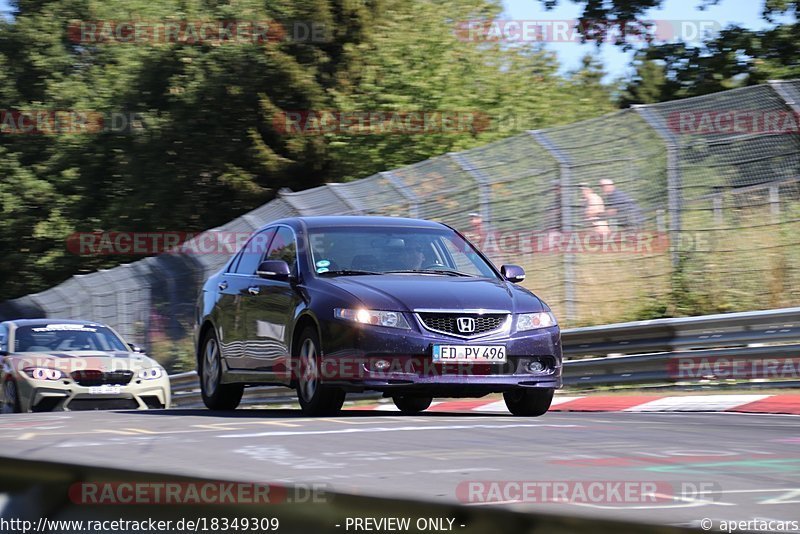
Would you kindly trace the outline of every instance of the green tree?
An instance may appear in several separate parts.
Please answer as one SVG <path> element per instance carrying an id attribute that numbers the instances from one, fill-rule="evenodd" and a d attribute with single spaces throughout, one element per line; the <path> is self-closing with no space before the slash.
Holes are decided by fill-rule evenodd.
<path id="1" fill-rule="evenodd" d="M 639 50 L 633 62 L 635 73 L 624 82 L 619 100 L 622 106 L 633 104 L 665 101 L 707 94 L 742 86 L 760 84 L 772 79 L 796 78 L 800 76 L 800 25 L 797 20 L 800 4 L 799 0 L 764 0 L 762 17 L 773 26 L 762 30 L 753 30 L 733 25 L 695 46 L 682 42 L 659 43 L 651 40 L 647 46 Z M 606 30 L 613 26 L 632 28 L 632 33 L 645 26 L 648 10 L 661 7 L 664 0 L 574 0 L 584 7 L 578 28 L 585 40 L 603 43 L 607 36 Z M 699 9 L 718 4 L 720 0 L 698 0 L 695 5 Z M 632 40 L 625 40 L 624 35 L 615 43 L 628 48 L 633 47 Z M 559 0 L 540 0 L 549 9 L 559 4 Z"/>
<path id="2" fill-rule="evenodd" d="M 648 59 L 643 54 L 637 54 L 633 62 L 637 72 L 627 81 L 627 85 L 620 96 L 619 100 L 622 107 L 627 107 L 633 104 L 647 104 L 660 102 L 668 99 L 669 95 L 665 95 L 667 82 L 664 65 L 659 61 Z"/>

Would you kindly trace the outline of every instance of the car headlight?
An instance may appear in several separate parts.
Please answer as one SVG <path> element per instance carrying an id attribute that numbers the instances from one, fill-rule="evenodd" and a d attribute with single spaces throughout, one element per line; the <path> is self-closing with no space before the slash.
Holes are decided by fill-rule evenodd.
<path id="1" fill-rule="evenodd" d="M 523 331 L 556 326 L 557 322 L 554 315 L 550 312 L 539 312 L 535 313 L 529 313 L 519 314 L 517 317 L 517 323 L 516 327 L 517 331 Z"/>
<path id="2" fill-rule="evenodd" d="M 159 379 L 163 374 L 163 369 L 159 368 L 154 367 L 154 368 L 143 369 L 138 372 L 138 378 L 146 380 Z"/>
<path id="3" fill-rule="evenodd" d="M 24 373 L 32 378 L 40 380 L 59 380 L 64 374 L 59 370 L 48 368 L 32 367 L 23 369 Z"/>
<path id="4" fill-rule="evenodd" d="M 409 329 L 410 326 L 404 316 L 401 312 L 369 310 L 365 309 L 352 309 L 334 308 L 334 318 L 342 319 L 358 323 L 376 325 L 388 327 Z"/>

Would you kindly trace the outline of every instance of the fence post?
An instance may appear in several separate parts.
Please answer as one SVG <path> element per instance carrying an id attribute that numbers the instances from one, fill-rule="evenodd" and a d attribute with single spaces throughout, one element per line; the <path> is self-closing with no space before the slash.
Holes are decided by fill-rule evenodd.
<path id="1" fill-rule="evenodd" d="M 472 177 L 478 183 L 479 197 L 479 211 L 484 222 L 489 223 L 491 220 L 491 189 L 489 176 L 482 170 L 473 166 L 462 153 L 448 153 L 448 155 L 461 169 Z"/>
<path id="2" fill-rule="evenodd" d="M 568 235 L 574 231 L 574 218 L 572 212 L 571 196 L 573 191 L 571 162 L 569 157 L 556 147 L 554 143 L 541 130 L 530 130 L 526 132 L 554 158 L 559 165 L 560 182 L 561 232 Z M 562 262 L 564 273 L 563 283 L 565 307 L 567 322 L 572 322 L 577 320 L 575 289 L 576 276 L 575 271 L 575 254 L 570 251 L 572 247 L 568 247 L 562 258 Z"/>
<path id="3" fill-rule="evenodd" d="M 718 228 L 722 227 L 723 223 L 723 208 L 724 204 L 723 193 L 722 188 L 715 188 L 718 189 L 713 195 L 712 201 L 713 211 L 713 215 L 714 223 Z"/>
<path id="4" fill-rule="evenodd" d="M 379 172 L 379 175 L 386 179 L 391 186 L 401 194 L 409 203 L 409 216 L 413 218 L 419 217 L 419 211 L 418 207 L 419 201 L 417 196 L 406 186 L 402 182 L 392 171 Z"/>
<path id="5" fill-rule="evenodd" d="M 780 203 L 779 186 L 775 185 L 769 187 L 769 198 L 771 217 L 773 223 L 777 223 L 780 222 Z"/>
<path id="6" fill-rule="evenodd" d="M 769 80 L 769 85 L 793 112 L 795 117 L 800 116 L 800 93 L 790 82 L 779 80 Z M 780 222 L 780 193 L 778 185 L 769 187 L 769 199 L 772 222 Z"/>
<path id="7" fill-rule="evenodd" d="M 665 143 L 667 154 L 667 199 L 669 219 L 669 231 L 671 259 L 674 268 L 678 265 L 680 257 L 681 222 L 682 212 L 682 177 L 679 156 L 679 145 L 678 140 L 664 122 L 662 118 L 647 105 L 634 105 L 633 108 L 639 115 L 656 133 Z"/>
<path id="8" fill-rule="evenodd" d="M 787 86 L 787 82 L 780 80 L 770 80 L 768 83 L 773 90 L 777 93 L 788 107 L 796 114 L 800 114 L 800 94 L 794 94 L 798 91 L 790 85 Z"/>

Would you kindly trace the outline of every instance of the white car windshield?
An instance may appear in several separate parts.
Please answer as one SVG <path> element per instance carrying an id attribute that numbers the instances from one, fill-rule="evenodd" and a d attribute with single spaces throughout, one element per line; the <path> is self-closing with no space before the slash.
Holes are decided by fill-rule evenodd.
<path id="1" fill-rule="evenodd" d="M 129 351 L 129 349 L 113 331 L 106 327 L 93 324 L 84 324 L 68 323 L 64 324 L 52 323 L 53 324 L 26 325 L 17 327 L 14 334 L 14 352 L 31 352 L 52 351 L 65 352 L 90 350 L 109 351 Z"/>

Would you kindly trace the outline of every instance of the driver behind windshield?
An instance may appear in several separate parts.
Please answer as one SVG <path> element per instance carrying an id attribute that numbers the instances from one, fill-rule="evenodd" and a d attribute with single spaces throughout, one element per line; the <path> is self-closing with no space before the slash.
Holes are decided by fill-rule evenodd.
<path id="1" fill-rule="evenodd" d="M 403 256 L 404 264 L 403 269 L 417 270 L 422 268 L 425 262 L 425 256 L 422 245 L 412 243 L 405 246 Z"/>

